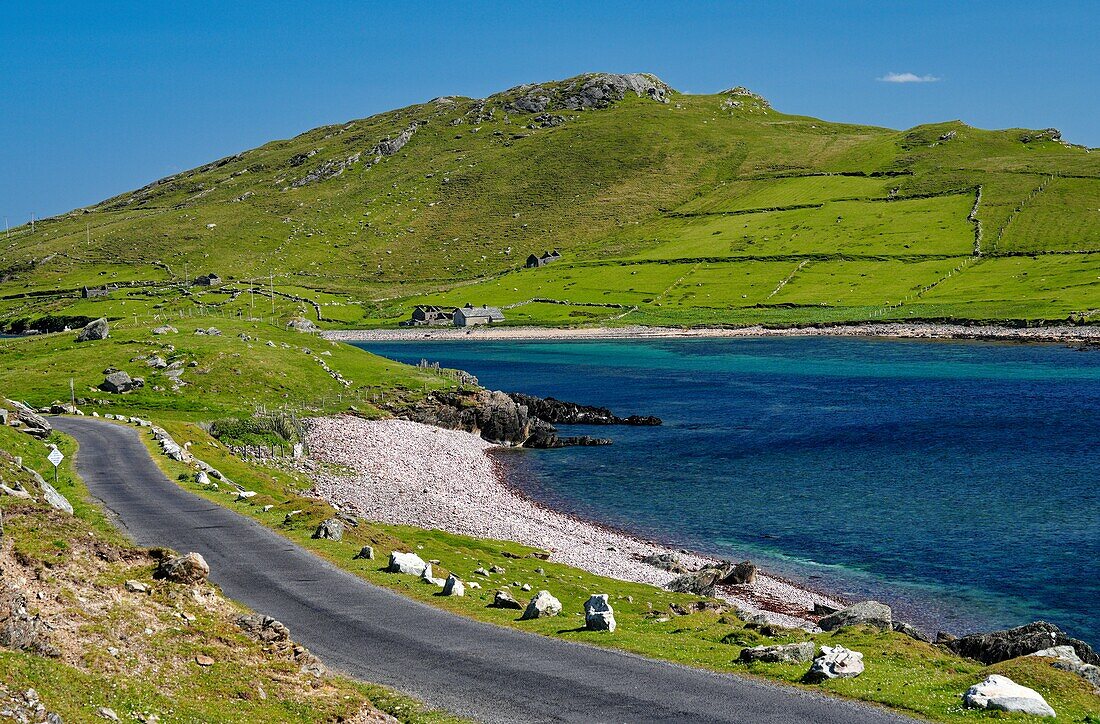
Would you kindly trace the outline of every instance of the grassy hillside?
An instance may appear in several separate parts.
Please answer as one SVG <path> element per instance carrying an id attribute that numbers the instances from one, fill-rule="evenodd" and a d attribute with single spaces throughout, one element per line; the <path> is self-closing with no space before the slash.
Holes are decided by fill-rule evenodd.
<path id="1" fill-rule="evenodd" d="M 395 324 L 419 301 L 521 304 L 506 316 L 515 323 L 794 323 L 872 319 L 1096 320 L 1100 297 L 1100 158 L 1045 131 L 976 129 L 957 121 L 898 131 L 783 114 L 743 88 L 706 96 L 664 92 L 664 102 L 628 89 L 621 100 L 580 108 L 574 94 L 596 76 L 515 89 L 484 99 L 446 98 L 311 131 L 188 171 L 93 206 L 12 230 L 0 262 L 0 323 L 55 314 L 84 315 L 180 314 L 194 307 L 229 300 L 187 296 L 182 281 L 212 270 L 240 290 L 253 286 L 309 300 L 303 311 L 330 328 Z M 108 301 L 78 301 L 72 290 L 106 283 L 143 285 L 116 291 Z M 536 272 L 521 269 L 527 254 L 560 249 L 564 260 Z"/>

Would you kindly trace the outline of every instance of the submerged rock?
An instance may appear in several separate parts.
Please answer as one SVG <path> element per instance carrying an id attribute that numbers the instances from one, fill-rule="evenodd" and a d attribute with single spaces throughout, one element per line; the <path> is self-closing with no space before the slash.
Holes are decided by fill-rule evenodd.
<path id="1" fill-rule="evenodd" d="M 1029 688 L 1020 685 L 1005 676 L 997 675 L 990 675 L 983 681 L 970 687 L 963 696 L 964 704 L 970 708 L 1022 713 L 1042 717 L 1055 717 L 1056 713 L 1039 693 Z"/>
<path id="2" fill-rule="evenodd" d="M 633 415 L 625 418 L 617 416 L 608 408 L 583 405 L 577 403 L 562 401 L 552 397 L 541 398 L 523 393 L 508 393 L 509 397 L 519 405 L 526 406 L 529 414 L 551 424 L 621 425 L 634 425 L 653 426 L 663 423 L 658 417 Z"/>

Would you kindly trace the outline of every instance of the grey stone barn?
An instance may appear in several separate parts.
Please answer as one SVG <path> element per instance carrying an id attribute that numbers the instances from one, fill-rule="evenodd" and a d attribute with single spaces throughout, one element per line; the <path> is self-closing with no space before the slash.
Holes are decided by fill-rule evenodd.
<path id="1" fill-rule="evenodd" d="M 215 273 L 211 273 L 198 276 L 193 283 L 198 286 L 217 286 L 222 283 L 222 279 Z"/>
<path id="2" fill-rule="evenodd" d="M 526 268 L 537 268 L 561 259 L 561 254 L 556 250 L 551 252 L 549 251 L 544 253 L 541 257 L 534 254 L 529 255 L 525 264 Z"/>
<path id="3" fill-rule="evenodd" d="M 113 288 L 108 285 L 101 287 L 91 287 L 85 286 L 82 288 L 81 295 L 82 298 L 88 298 L 107 297 Z"/>
<path id="4" fill-rule="evenodd" d="M 455 327 L 467 327 L 481 325 L 489 325 L 500 322 L 504 320 L 504 316 L 500 308 L 483 306 L 477 307 L 468 304 L 455 310 L 453 319 Z"/>
<path id="5" fill-rule="evenodd" d="M 439 324 L 447 324 L 452 322 L 454 315 L 454 309 L 431 305 L 417 305 L 414 309 L 409 322 L 410 326 L 432 325 Z"/>

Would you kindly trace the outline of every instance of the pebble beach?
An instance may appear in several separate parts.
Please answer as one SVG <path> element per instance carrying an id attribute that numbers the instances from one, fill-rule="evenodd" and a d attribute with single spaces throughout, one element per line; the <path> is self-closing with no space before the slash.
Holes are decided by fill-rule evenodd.
<path id="1" fill-rule="evenodd" d="M 461 535 L 514 541 L 549 551 L 551 560 L 613 578 L 664 587 L 675 575 L 640 560 L 653 554 L 673 552 L 691 569 L 711 561 L 705 557 L 680 552 L 539 506 L 511 487 L 490 452 L 494 446 L 474 434 L 395 419 L 369 421 L 351 415 L 311 419 L 307 436 L 312 460 L 330 465 L 313 465 L 314 494 L 365 519 L 387 523 L 439 529 Z M 723 598 L 743 610 L 784 626 L 812 626 L 808 618 L 816 602 L 839 608 L 839 602 L 762 572 L 753 584 L 722 589 Z"/>

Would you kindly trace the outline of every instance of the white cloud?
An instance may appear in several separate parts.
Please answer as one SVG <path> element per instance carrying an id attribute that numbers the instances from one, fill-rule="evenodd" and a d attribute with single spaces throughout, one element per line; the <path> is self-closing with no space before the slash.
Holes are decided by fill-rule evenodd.
<path id="1" fill-rule="evenodd" d="M 935 82 L 941 79 L 931 75 L 919 75 L 909 72 L 899 73 L 891 72 L 877 79 L 882 82 L 895 83 L 920 83 Z"/>

